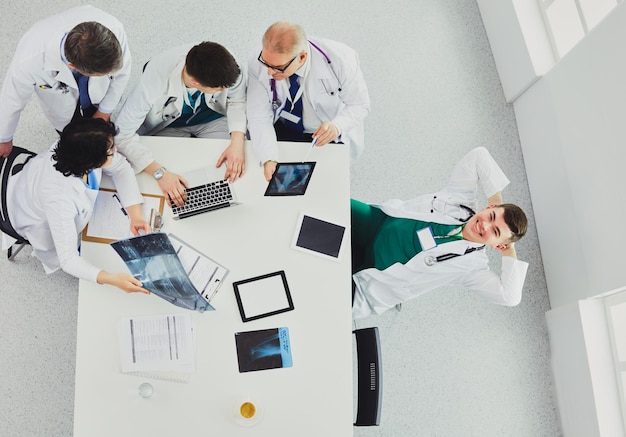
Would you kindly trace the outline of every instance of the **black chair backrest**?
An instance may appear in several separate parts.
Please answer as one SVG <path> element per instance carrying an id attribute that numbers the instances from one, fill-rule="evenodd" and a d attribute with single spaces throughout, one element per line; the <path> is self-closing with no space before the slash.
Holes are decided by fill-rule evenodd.
<path id="1" fill-rule="evenodd" d="M 353 331 L 356 339 L 358 370 L 357 395 L 357 412 L 355 426 L 378 426 L 380 422 L 382 399 L 382 362 L 379 335 L 377 326 L 369 328 L 359 329 Z"/>
<path id="2" fill-rule="evenodd" d="M 9 177 L 10 177 L 21 171 L 24 166 L 36 153 L 30 151 L 19 147 L 14 146 L 10 154 L 7 158 L 0 157 L 0 230 L 10 236 L 18 240 L 18 242 L 25 242 L 24 238 L 17 234 L 10 222 L 7 207 L 7 189 Z"/>

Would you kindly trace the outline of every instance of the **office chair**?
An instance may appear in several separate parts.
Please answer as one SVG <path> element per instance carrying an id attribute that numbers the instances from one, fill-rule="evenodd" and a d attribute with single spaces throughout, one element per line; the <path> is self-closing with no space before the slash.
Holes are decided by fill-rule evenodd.
<path id="1" fill-rule="evenodd" d="M 21 251 L 28 241 L 18 234 L 10 223 L 7 207 L 7 190 L 9 177 L 17 174 L 32 157 L 36 155 L 35 153 L 19 147 L 14 146 L 10 154 L 7 158 L 0 158 L 0 231 L 16 239 L 16 243 L 8 249 L 7 256 L 10 261 Z M 12 251 L 15 246 L 16 250 Z"/>
<path id="2" fill-rule="evenodd" d="M 379 335 L 377 327 L 369 327 L 352 331 L 356 338 L 358 370 L 357 395 L 357 411 L 356 420 L 353 426 L 378 426 L 380 422 L 382 399 L 382 364 Z"/>

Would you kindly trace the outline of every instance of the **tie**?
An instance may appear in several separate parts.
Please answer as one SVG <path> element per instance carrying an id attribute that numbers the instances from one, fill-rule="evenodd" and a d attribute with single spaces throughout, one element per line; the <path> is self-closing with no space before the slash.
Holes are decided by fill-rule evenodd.
<path id="1" fill-rule="evenodd" d="M 290 78 L 290 94 L 293 102 L 294 101 L 299 89 L 298 78 L 298 74 L 293 74 Z M 292 114 L 302 118 L 302 97 L 293 104 L 293 109 L 290 111 Z M 300 126 L 302 123 L 300 120 Z"/>
<path id="2" fill-rule="evenodd" d="M 84 117 L 91 117 L 95 111 L 95 106 L 94 108 L 90 99 L 88 89 L 89 77 L 84 75 L 79 72 L 75 70 L 73 73 L 78 85 L 79 95 L 79 102 L 80 108 Z"/>
<path id="3" fill-rule="evenodd" d="M 200 97 L 202 91 L 198 90 L 194 93 L 193 94 L 189 94 L 189 99 L 192 111 L 193 112 L 195 108 L 196 104 L 196 100 Z"/>
<path id="4" fill-rule="evenodd" d="M 82 74 L 76 71 L 76 76 L 78 85 L 80 106 L 82 110 L 86 109 L 91 105 L 91 101 L 89 96 L 88 89 L 89 77 Z"/>
<path id="5" fill-rule="evenodd" d="M 298 123 L 283 119 L 275 126 L 278 139 L 284 141 L 303 141 L 303 135 L 304 129 L 302 119 L 302 95 L 291 107 L 288 102 L 285 106 L 284 110 L 291 113 L 295 116 L 299 117 Z M 289 91 L 291 96 L 291 100 L 293 103 L 299 89 L 298 80 L 298 76 L 295 74 L 289 77 L 290 85 Z"/>
<path id="6" fill-rule="evenodd" d="M 200 96 L 202 91 L 198 90 L 192 94 L 191 92 L 187 91 L 189 100 L 189 104 L 185 102 L 182 109 L 182 115 L 185 115 L 194 113 L 196 102 L 196 101 Z"/>

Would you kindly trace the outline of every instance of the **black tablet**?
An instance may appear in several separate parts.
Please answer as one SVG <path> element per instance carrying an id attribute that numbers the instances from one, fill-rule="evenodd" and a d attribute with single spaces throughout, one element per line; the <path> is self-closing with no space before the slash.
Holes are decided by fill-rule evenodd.
<path id="1" fill-rule="evenodd" d="M 286 163 L 278 163 L 275 171 L 265 192 L 265 196 L 285 196 L 304 195 L 305 193 L 316 163 L 314 162 L 290 162 Z"/>
<path id="2" fill-rule="evenodd" d="M 346 230 L 345 226 L 310 216 L 302 213 L 298 220 L 292 243 L 292 248 L 303 251 L 336 261 L 340 260 L 343 238 Z"/>

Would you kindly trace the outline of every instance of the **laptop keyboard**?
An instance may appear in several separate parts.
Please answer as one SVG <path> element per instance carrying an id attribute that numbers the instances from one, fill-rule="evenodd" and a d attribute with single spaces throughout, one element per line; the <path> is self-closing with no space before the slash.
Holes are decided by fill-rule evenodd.
<path id="1" fill-rule="evenodd" d="M 187 202 L 182 207 L 172 206 L 173 215 L 181 219 L 205 212 L 221 208 L 230 206 L 230 202 L 234 199 L 227 180 L 220 180 L 203 185 L 186 189 Z"/>

